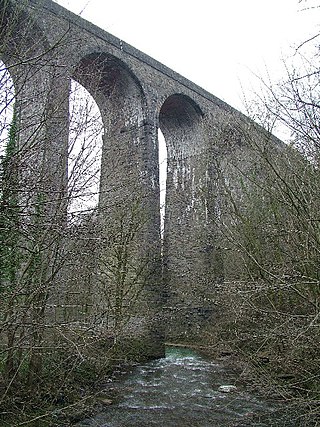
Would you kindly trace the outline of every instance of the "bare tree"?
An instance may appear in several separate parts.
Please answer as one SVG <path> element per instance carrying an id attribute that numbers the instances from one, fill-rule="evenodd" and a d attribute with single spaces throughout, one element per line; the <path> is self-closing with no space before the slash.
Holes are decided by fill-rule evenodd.
<path id="1" fill-rule="evenodd" d="M 120 335 L 124 332 L 126 326 L 134 317 L 139 319 L 139 310 L 141 310 L 141 304 L 139 304 L 139 295 L 144 291 L 149 278 L 148 275 L 150 255 L 144 249 L 144 255 L 142 255 L 137 238 L 144 225 L 143 214 L 141 202 L 137 200 L 136 203 L 129 212 L 124 212 L 120 213 L 114 225 L 112 235 L 108 236 L 101 248 L 97 266 L 97 276 L 101 295 L 103 296 L 102 303 L 106 311 L 107 326 L 116 339 Z"/>
<path id="2" fill-rule="evenodd" d="M 318 349 L 320 337 L 319 317 L 320 289 L 320 239 L 319 216 L 320 203 L 319 186 L 319 56 L 318 35 L 311 40 L 298 47 L 293 57 L 284 63 L 284 77 L 280 82 L 262 81 L 263 88 L 250 105 L 250 114 L 271 132 L 262 136 L 260 128 L 255 132 L 251 124 L 249 133 L 239 122 L 238 135 L 226 150 L 225 158 L 217 165 L 223 210 L 221 217 L 217 222 L 224 251 L 224 266 L 228 287 L 221 287 L 215 295 L 216 301 L 220 302 L 225 311 L 221 312 L 219 332 L 221 339 L 250 362 L 251 370 L 256 369 L 269 391 L 290 399 L 291 419 L 296 419 L 297 425 L 311 425 L 318 414 L 317 404 L 319 396 L 319 360 Z M 288 130 L 282 135 L 289 136 L 287 144 L 282 143 L 270 134 L 279 125 Z"/>

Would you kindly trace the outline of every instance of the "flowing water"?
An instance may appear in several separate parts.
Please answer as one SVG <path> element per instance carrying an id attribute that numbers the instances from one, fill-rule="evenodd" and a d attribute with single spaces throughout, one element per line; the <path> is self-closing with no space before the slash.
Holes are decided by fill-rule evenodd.
<path id="1" fill-rule="evenodd" d="M 104 410 L 93 418 L 85 420 L 78 424 L 79 427 L 149 427 L 153 426 L 162 427 L 207 427 L 214 426 L 218 427 L 237 426 L 269 426 L 275 424 L 259 420 L 260 416 L 265 420 L 276 411 L 276 405 L 270 405 L 267 401 L 260 400 L 240 387 L 229 393 L 225 393 L 219 390 L 219 386 L 234 384 L 237 375 L 225 369 L 221 363 L 208 360 L 190 349 L 168 347 L 164 358 L 141 365 L 135 368 L 133 372 L 125 378 L 113 384 L 117 391 L 119 397 Z"/>

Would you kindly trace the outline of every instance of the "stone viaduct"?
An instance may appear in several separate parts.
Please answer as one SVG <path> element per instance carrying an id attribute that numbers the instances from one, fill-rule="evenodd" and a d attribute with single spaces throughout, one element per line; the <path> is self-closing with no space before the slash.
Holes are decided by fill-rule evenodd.
<path id="1" fill-rule="evenodd" d="M 225 161 L 235 147 L 242 145 L 246 128 L 251 128 L 250 120 L 222 101 L 130 45 L 66 10 L 50 0 L 1 0 L 1 58 L 9 70 L 14 82 L 21 126 L 20 144 L 27 144 L 35 134 L 42 145 L 33 154 L 32 161 L 28 161 L 23 171 L 23 191 L 29 192 L 38 185 L 40 157 L 45 166 L 41 170 L 43 191 L 51 196 L 49 219 L 57 218 L 57 206 L 61 209 L 66 194 L 70 79 L 76 80 L 90 92 L 99 107 L 104 125 L 99 207 L 100 229 L 105 236 L 112 234 L 113 225 L 121 213 L 132 212 L 133 206 L 139 206 L 138 213 L 143 223 L 135 251 L 137 259 L 147 255 L 149 274 L 145 292 L 147 303 L 140 307 L 148 321 L 152 349 L 163 339 L 159 319 L 160 306 L 171 307 L 169 318 L 175 322 L 189 311 L 206 308 L 207 287 L 223 279 L 223 261 L 219 245 L 217 224 L 222 211 L 217 186 L 219 161 Z M 163 131 L 168 151 L 165 228 L 162 246 L 160 231 L 159 199 L 158 127 Z M 160 350 L 149 350 L 155 354 Z"/>

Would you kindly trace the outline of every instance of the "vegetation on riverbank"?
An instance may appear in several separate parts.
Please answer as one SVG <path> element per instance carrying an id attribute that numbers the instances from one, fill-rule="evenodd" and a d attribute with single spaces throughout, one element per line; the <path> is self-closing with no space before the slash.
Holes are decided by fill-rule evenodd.
<path id="1" fill-rule="evenodd" d="M 270 296 L 270 287 L 262 283 L 225 283 L 223 289 L 219 289 L 216 296 L 217 309 L 215 322 L 204 330 L 202 336 L 203 341 L 208 347 L 206 351 L 210 352 L 216 357 L 221 357 L 238 371 L 239 383 L 243 382 L 260 394 L 270 398 L 278 400 L 286 405 L 286 411 L 291 416 L 291 421 L 296 420 L 294 426 L 313 426 L 320 413 L 320 381 L 319 368 L 320 364 L 319 345 L 320 336 L 318 328 L 314 320 L 314 315 L 304 303 L 298 306 L 295 293 L 285 288 L 287 305 L 283 303 L 283 288 L 273 288 Z M 294 304 L 290 299 L 294 299 Z"/>
<path id="2" fill-rule="evenodd" d="M 278 147 L 271 148 L 252 139 L 247 140 L 256 160 L 246 164 L 241 157 L 224 166 L 238 178 L 238 186 L 221 176 L 225 205 L 225 217 L 218 221 L 226 280 L 221 284 L 214 284 L 207 297 L 215 304 L 214 322 L 205 332 L 206 340 L 214 345 L 226 347 L 226 351 L 236 355 L 244 364 L 244 377 L 249 378 L 268 395 L 277 396 L 287 402 L 291 417 L 297 426 L 314 426 L 320 414 L 320 221 L 320 181 L 319 86 L 320 78 L 318 33 L 295 48 L 293 56 L 284 62 L 283 77 L 279 82 L 261 80 L 261 91 L 249 105 L 249 114 L 271 132 L 281 130 L 287 138 L 287 145 L 279 143 Z"/>
<path id="3" fill-rule="evenodd" d="M 111 344 L 101 338 L 92 340 L 90 346 L 86 342 L 86 351 L 79 343 L 79 353 L 72 352 L 71 349 L 54 353 L 51 359 L 47 358 L 44 368 L 36 383 L 27 384 L 26 379 L 20 372 L 8 389 L 2 382 L 0 388 L 1 399 L 0 422 L 0 427 L 10 427 L 27 425 L 33 427 L 63 427 L 71 426 L 117 399 L 111 388 L 107 394 L 101 392 L 106 384 L 110 384 L 132 369 L 135 364 L 143 360 L 143 349 L 140 340 L 129 340 L 125 343 Z"/>

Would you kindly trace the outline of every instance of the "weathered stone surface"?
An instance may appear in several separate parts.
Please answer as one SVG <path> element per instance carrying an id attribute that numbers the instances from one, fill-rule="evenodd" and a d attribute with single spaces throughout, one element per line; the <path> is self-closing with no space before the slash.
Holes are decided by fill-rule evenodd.
<path id="1" fill-rule="evenodd" d="M 203 323 L 214 317 L 214 302 L 211 295 L 214 284 L 222 282 L 232 263 L 241 271 L 241 260 L 228 262 L 230 256 L 224 250 L 219 231 L 219 222 L 225 210 L 219 189 L 219 178 L 223 169 L 236 184 L 238 179 L 237 173 L 230 166 L 230 159 L 238 158 L 250 166 L 251 153 L 246 149 L 246 135 L 260 139 L 263 131 L 256 131 L 249 119 L 222 101 L 158 62 L 124 42 L 49 0 L 8 1 L 3 8 L 3 29 L 6 35 L 2 56 L 11 73 L 17 90 L 21 121 L 29 124 L 20 138 L 26 141 L 42 117 L 49 117 L 39 136 L 43 139 L 43 151 L 48 157 L 46 192 L 53 194 L 60 207 L 65 194 L 68 144 L 68 103 L 70 78 L 78 81 L 91 93 L 99 107 L 104 125 L 104 136 L 98 220 L 81 235 L 72 239 L 83 239 L 80 249 L 71 255 L 75 271 L 71 283 L 91 291 L 89 305 L 94 306 L 101 295 L 95 297 L 92 253 L 98 254 L 110 251 L 110 236 L 114 235 L 119 217 L 122 225 L 129 226 L 132 210 L 140 216 L 142 225 L 130 251 L 137 264 L 146 261 L 146 283 L 136 309 L 137 320 L 143 317 L 147 320 L 139 323 L 150 355 L 161 355 L 165 328 L 169 337 L 183 337 L 192 331 L 199 334 Z M 162 251 L 160 235 L 159 199 L 158 128 L 160 127 L 166 139 L 168 158 L 165 230 Z M 97 238 L 87 251 L 88 236 Z M 33 172 L 29 172 L 28 180 L 31 188 Z M 30 110 L 30 102 L 25 106 L 25 99 L 34 99 Z"/>

